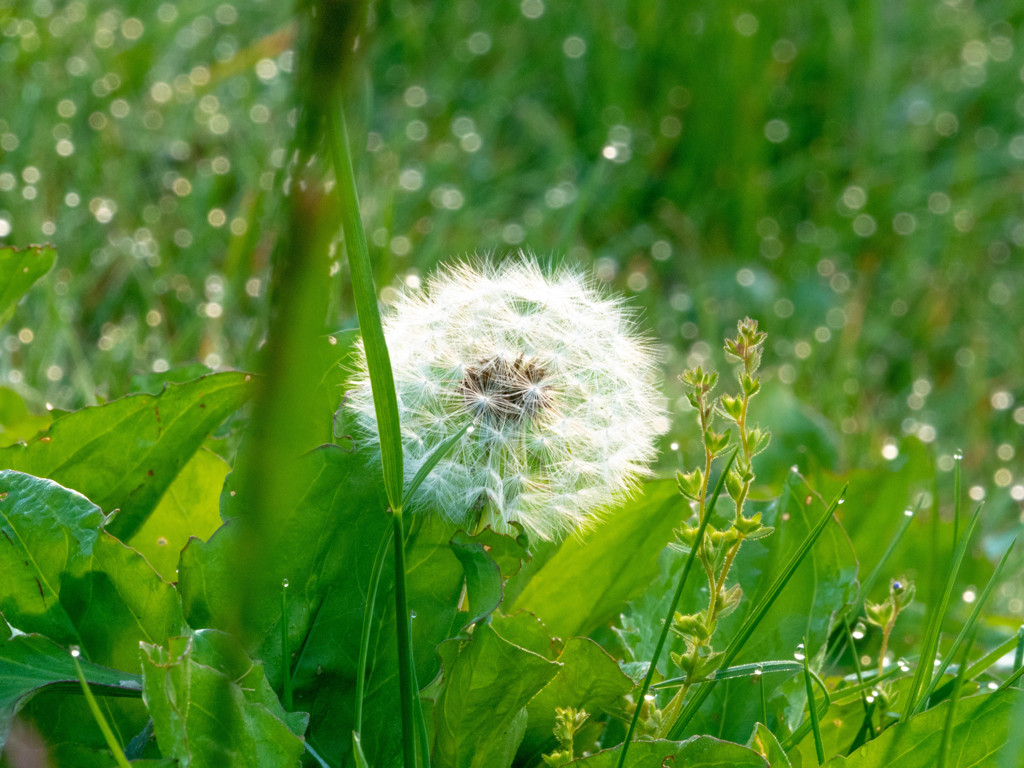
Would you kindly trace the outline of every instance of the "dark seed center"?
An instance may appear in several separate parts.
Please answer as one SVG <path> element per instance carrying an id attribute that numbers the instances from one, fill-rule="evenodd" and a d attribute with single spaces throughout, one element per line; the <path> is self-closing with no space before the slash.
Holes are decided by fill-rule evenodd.
<path id="1" fill-rule="evenodd" d="M 545 381 L 547 374 L 542 365 L 535 360 L 523 355 L 514 358 L 496 357 L 478 365 L 467 367 L 459 390 L 467 406 L 476 416 L 493 425 L 501 425 L 508 422 L 518 422 L 532 418 L 543 409 L 550 407 L 553 393 L 549 384 Z"/>

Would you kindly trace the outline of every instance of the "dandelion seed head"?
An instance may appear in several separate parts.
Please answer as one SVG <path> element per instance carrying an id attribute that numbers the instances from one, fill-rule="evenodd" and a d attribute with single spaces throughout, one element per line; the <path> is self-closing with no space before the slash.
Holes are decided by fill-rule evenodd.
<path id="1" fill-rule="evenodd" d="M 591 525 L 602 511 L 625 499 L 648 473 L 664 418 L 663 399 L 657 387 L 658 373 L 651 343 L 636 330 L 635 316 L 619 298 L 607 296 L 582 273 L 566 268 L 547 275 L 528 255 L 522 254 L 503 263 L 465 261 L 442 269 L 416 288 L 404 287 L 384 315 L 383 323 L 394 375 L 408 482 L 438 446 L 472 426 L 430 473 L 411 502 L 415 509 L 439 513 L 460 526 L 479 521 L 507 533 L 516 522 L 536 538 L 552 539 Z M 365 356 L 361 346 L 346 402 L 355 412 L 357 426 L 368 444 L 377 445 L 377 425 Z"/>

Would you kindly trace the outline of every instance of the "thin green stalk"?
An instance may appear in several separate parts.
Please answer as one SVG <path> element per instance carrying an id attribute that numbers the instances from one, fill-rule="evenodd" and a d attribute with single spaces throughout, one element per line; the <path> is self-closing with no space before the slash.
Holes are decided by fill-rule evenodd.
<path id="1" fill-rule="evenodd" d="M 92 714 L 103 735 L 105 740 L 117 763 L 120 768 L 130 768 L 130 765 L 110 727 L 100 710 L 97 702 L 91 691 L 79 661 L 80 652 L 77 647 L 71 649 L 71 655 L 82 690 Z"/>
<path id="2" fill-rule="evenodd" d="M 715 486 L 707 514 L 702 515 L 694 544 L 689 552 L 654 652 L 653 657 L 636 702 L 636 707 L 617 761 L 617 768 L 622 768 L 646 697 L 667 639 L 673 618 L 684 590 L 685 584 L 715 505 L 724 485 L 725 479 L 738 451 L 736 448 L 731 455 Z"/>
<path id="3" fill-rule="evenodd" d="M 957 705 L 962 692 L 963 685 L 966 679 L 967 662 L 970 650 L 976 633 L 972 632 L 969 639 L 964 648 L 959 671 L 956 677 L 953 690 L 944 724 L 937 768 L 945 768 L 951 748 Z"/>
<path id="4" fill-rule="evenodd" d="M 413 689 L 413 666 L 410 619 L 407 601 L 405 577 L 405 551 L 403 517 L 400 509 L 392 512 L 393 533 L 395 560 L 396 633 L 398 645 L 400 704 L 403 737 L 402 742 L 405 768 L 413 768 L 418 765 L 416 758 L 417 753 L 415 719 L 415 709 L 419 702 L 418 692 Z"/>
<path id="5" fill-rule="evenodd" d="M 288 579 L 282 580 L 281 597 L 282 610 L 281 629 L 282 657 L 283 691 L 283 705 L 285 710 L 289 712 L 293 710 L 293 692 L 288 631 L 289 622 L 288 603 L 287 598 L 289 583 Z"/>
<path id="6" fill-rule="evenodd" d="M 949 602 L 958 573 L 966 553 L 971 538 L 980 516 L 980 504 L 967 526 L 957 546 L 953 561 L 948 571 L 945 587 L 938 604 L 930 607 L 926 634 L 912 684 L 906 693 L 906 704 L 898 721 L 907 720 L 920 709 L 926 699 L 918 695 L 920 691 L 929 689 L 932 680 L 933 662 L 938 645 L 942 624 L 948 609 Z"/>
<path id="7" fill-rule="evenodd" d="M 842 618 L 846 638 L 849 645 L 854 664 L 855 673 L 859 686 L 864 684 L 862 668 L 855 644 L 855 640 L 850 627 L 848 616 L 844 614 Z M 865 714 L 865 722 L 867 723 L 871 738 L 875 738 L 875 730 L 871 718 L 871 707 L 867 701 L 865 692 L 861 691 L 860 696 Z"/>
<path id="8" fill-rule="evenodd" d="M 870 593 L 874 585 L 885 569 L 891 557 L 913 520 L 920 507 L 920 500 L 913 510 L 908 509 L 899 527 L 889 543 L 882 556 L 858 589 L 858 596 L 852 605 L 850 613 L 857 617 L 863 609 L 864 597 Z"/>
<path id="9" fill-rule="evenodd" d="M 394 533 L 392 526 L 388 525 L 385 529 L 376 553 L 371 572 L 364 609 L 364 613 L 361 631 L 359 655 L 357 665 L 356 688 L 354 722 L 354 731 L 357 735 L 361 735 L 370 637 L 377 593 L 387 551 Z"/>
<path id="10" fill-rule="evenodd" d="M 967 621 L 963 626 L 954 642 L 935 671 L 930 684 L 922 697 L 925 702 L 931 697 L 960 646 L 968 636 L 972 634 L 981 611 L 996 584 L 1001 573 L 1015 544 L 1015 538 L 1008 547 L 981 594 L 976 599 L 973 611 Z"/>
<path id="11" fill-rule="evenodd" d="M 899 667 L 893 666 L 880 677 L 875 677 L 863 683 L 836 691 L 836 695 L 860 694 L 875 687 L 879 683 L 891 678 L 897 677 L 900 671 Z M 804 739 L 811 730 L 811 723 L 809 717 L 800 724 L 788 737 L 781 741 L 782 748 L 787 751 L 791 750 Z M 822 691 L 823 695 L 822 704 L 818 713 L 819 721 L 827 711 L 831 704 L 831 698 L 824 683 L 814 671 L 810 670 L 812 681 L 816 683 Z M 871 732 L 875 732 L 872 727 Z"/>
<path id="12" fill-rule="evenodd" d="M 815 748 L 818 765 L 822 765 L 825 760 L 821 734 L 810 671 L 808 666 L 810 653 L 807 643 L 808 638 L 804 637 L 803 671 L 811 728 L 814 738 Z"/>
<path id="13" fill-rule="evenodd" d="M 1014 662 L 1014 670 L 1016 671 L 1024 666 L 1024 625 L 1019 629 L 1016 638 L 1017 642 L 1015 651 Z"/>
<path id="14" fill-rule="evenodd" d="M 816 523 L 765 594 L 755 606 L 734 637 L 727 648 L 722 659 L 721 666 L 725 667 L 730 665 L 771 607 L 794 573 L 824 530 L 828 522 L 833 516 L 847 486 L 845 485 Z M 683 732 L 713 688 L 714 681 L 702 684 L 669 731 L 669 738 L 676 740 L 680 738 Z"/>
<path id="15" fill-rule="evenodd" d="M 959 539 L 959 523 L 961 511 L 962 499 L 962 471 L 963 455 L 959 448 L 954 455 L 954 507 L 953 530 L 953 541 L 955 546 Z"/>

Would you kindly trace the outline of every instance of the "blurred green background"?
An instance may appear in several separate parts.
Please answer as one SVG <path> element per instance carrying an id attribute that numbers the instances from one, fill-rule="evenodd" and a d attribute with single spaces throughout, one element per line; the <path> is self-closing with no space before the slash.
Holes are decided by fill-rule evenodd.
<path id="1" fill-rule="evenodd" d="M 964 448 L 966 488 L 1003 531 L 1019 527 L 1024 488 L 1020 438 L 1024 416 L 1023 309 L 1024 187 L 1024 4 L 1008 2 L 649 2 L 399 2 L 374 4 L 349 107 L 366 223 L 383 295 L 453 257 L 531 250 L 545 260 L 578 262 L 642 309 L 640 324 L 662 345 L 673 426 L 665 441 L 691 462 L 695 430 L 675 376 L 698 362 L 722 366 L 720 342 L 748 314 L 769 333 L 765 392 L 754 415 L 777 435 L 763 475 L 776 481 L 789 465 L 843 469 L 898 462 L 910 436 L 931 446 L 946 488 L 956 448 Z M 265 329 L 270 255 L 278 228 L 293 123 L 294 27 L 288 2 L 0 0 L 0 244 L 52 241 L 59 247 L 59 265 L 29 296 L 0 335 L 0 383 L 34 408 L 73 408 L 131 392 L 142 374 L 173 374 L 181 365 L 252 369 Z M 355 323 L 342 251 L 332 267 L 334 327 Z M 665 467 L 680 463 L 677 452 L 665 451 Z"/>

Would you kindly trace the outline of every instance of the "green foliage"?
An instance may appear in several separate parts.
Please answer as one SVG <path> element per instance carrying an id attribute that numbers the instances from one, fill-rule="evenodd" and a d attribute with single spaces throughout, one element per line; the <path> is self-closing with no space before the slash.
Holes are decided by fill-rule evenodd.
<path id="1" fill-rule="evenodd" d="M 536 3 L 353 3 L 126 3 L 0 2 L 0 239 L 23 244 L 52 236 L 60 248 L 0 246 L 0 720 L 4 767 L 36 748 L 54 768 L 110 768 L 122 748 L 135 765 L 256 766 L 480 766 L 809 766 L 823 754 L 829 766 L 1018 766 L 1023 758 L 1020 619 L 1019 554 L 1009 550 L 1019 511 L 1021 347 L 1019 166 L 1024 150 L 1012 105 L 1021 84 L 1014 49 L 1021 12 L 1004 4 L 910 2 L 894 9 L 797 3 L 730 12 L 710 3 L 662 4 L 657 14 L 602 0 L 586 8 Z M 662 345 L 672 422 L 655 477 L 590 532 L 561 543 L 455 529 L 433 508 L 407 516 L 371 585 L 375 548 L 408 495 L 378 304 L 452 254 L 504 254 L 519 247 L 596 267 L 596 278 L 643 307 L 637 319 Z M 371 362 L 382 430 L 384 467 L 368 462 L 347 425 L 343 393 L 358 320 Z M 732 445 L 740 449 L 721 483 L 736 506 L 706 507 L 708 486 Z M 668 608 L 687 553 L 710 578 L 687 580 L 677 612 Z M 648 730 L 693 739 L 622 742 L 633 714 Z M 75 681 L 72 646 L 95 699 L 96 718 Z M 409 761 L 409 721 L 422 703 L 417 759 Z M 663 629 L 674 640 L 660 667 L 647 668 Z M 748 313 L 723 349 L 702 344 Z M 986 509 L 964 530 L 965 490 Z M 674 676 L 647 701 L 637 683 Z M 338 109 L 342 93 L 350 108 L 351 137 Z M 356 690 L 365 690 L 365 709 L 356 729 Z M 1017 649 L 1012 675 L 995 660 Z M 834 518 L 825 504 L 849 486 Z M 732 385 L 714 373 L 739 363 Z M 753 396 L 764 428 L 746 419 Z M 801 642 L 816 653 L 791 662 Z"/>
<path id="2" fill-rule="evenodd" d="M 646 485 L 644 495 L 592 531 L 577 539 L 569 539 L 534 573 L 510 606 L 510 610 L 526 609 L 541 618 L 553 634 L 563 637 L 588 634 L 615 616 L 624 602 L 639 594 L 657 573 L 657 555 L 672 538 L 672 531 L 686 513 L 679 502 L 674 483 L 661 481 Z"/>
<path id="3" fill-rule="evenodd" d="M 1024 746 L 1014 734 L 1012 725 L 1024 710 L 1024 694 L 1019 690 L 1009 689 L 995 694 L 965 697 L 958 701 L 953 729 L 953 742 L 956 746 L 954 759 L 946 764 L 963 768 L 976 765 L 1009 766 L 1019 764 L 1024 752 Z M 944 703 L 904 723 L 897 724 L 846 757 L 838 756 L 824 764 L 829 768 L 881 768 L 892 765 L 896 761 L 907 768 L 929 767 L 937 765 L 949 702 Z"/>
<path id="4" fill-rule="evenodd" d="M 106 523 L 111 533 L 130 540 L 150 516 L 168 487 L 205 439 L 230 414 L 239 408 L 250 396 L 249 376 L 237 372 L 212 375 L 184 384 L 170 385 L 159 395 L 136 395 L 57 417 L 46 433 L 27 444 L 16 444 L 0 450 L 0 466 L 48 478 L 85 495 L 107 512 L 120 511 Z"/>
<path id="5" fill-rule="evenodd" d="M 70 653 L 45 636 L 34 634 L 22 634 L 0 642 L 0 748 L 6 740 L 14 716 L 30 697 L 46 687 L 59 688 L 64 691 L 73 691 L 78 684 L 76 670 Z M 101 692 L 108 695 L 141 696 L 141 678 L 136 674 L 112 669 L 87 661 L 79 663 L 90 685 L 105 687 Z"/>
<path id="6" fill-rule="evenodd" d="M 56 250 L 51 246 L 32 246 L 22 249 L 10 246 L 0 246 L 0 327 L 4 326 L 13 314 L 18 301 L 27 293 L 34 283 L 52 268 L 56 260 Z"/>
<path id="7" fill-rule="evenodd" d="M 101 510 L 84 497 L 51 481 L 8 470 L 0 471 L 0 532 L 5 537 L 0 552 L 0 569 L 6 575 L 0 583 L 0 613 L 19 631 L 42 634 L 66 647 L 79 645 L 86 660 L 127 671 L 137 670 L 139 641 L 159 643 L 182 630 L 183 621 L 176 593 L 135 550 L 131 550 L 103 529 L 104 518 Z"/>
<path id="8" fill-rule="evenodd" d="M 682 742 L 659 740 L 639 742 L 631 746 L 625 766 L 629 768 L 657 768 L 668 765 L 684 765 L 688 768 L 725 768 L 730 765 L 739 768 L 767 768 L 768 764 L 758 753 L 745 747 L 706 736 L 697 736 Z M 618 750 L 606 750 L 589 757 L 583 758 L 573 763 L 581 768 L 613 768 L 616 764 Z"/>
<path id="9" fill-rule="evenodd" d="M 237 648 L 229 637 L 213 632 L 170 638 L 169 648 L 143 643 L 143 695 L 152 716 L 157 742 L 165 755 L 175 758 L 182 764 L 206 768 L 255 766 L 262 768 L 297 765 L 304 748 L 298 735 L 305 730 L 306 716 L 285 713 L 263 675 L 262 665 L 254 664 Z"/>
<path id="10" fill-rule="evenodd" d="M 433 764 L 441 768 L 506 768 L 510 765 L 527 728 L 528 716 L 526 705 L 559 671 L 559 665 L 505 641 L 491 628 L 485 625 L 478 628 L 469 641 L 453 640 L 441 647 L 446 677 L 446 686 L 436 705 L 437 732 Z"/>

